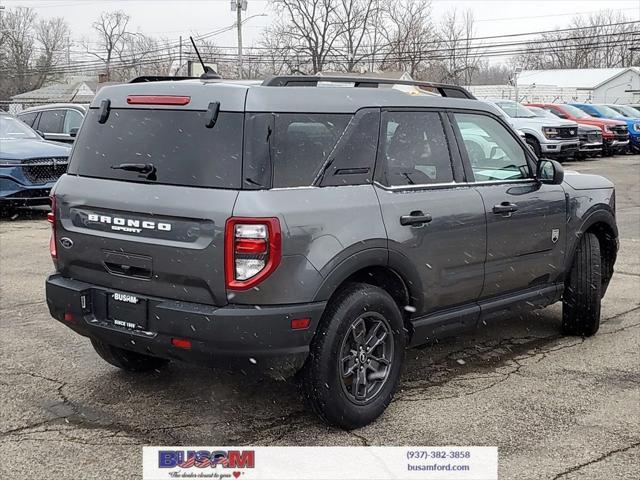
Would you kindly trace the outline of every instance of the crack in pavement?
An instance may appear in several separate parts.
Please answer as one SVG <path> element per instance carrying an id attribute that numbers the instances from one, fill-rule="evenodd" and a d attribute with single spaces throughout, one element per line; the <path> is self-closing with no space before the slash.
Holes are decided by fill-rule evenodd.
<path id="1" fill-rule="evenodd" d="M 539 357 L 535 363 L 537 364 L 546 359 L 551 353 L 581 345 L 586 341 L 585 336 L 572 343 L 544 349 L 535 344 L 547 344 L 551 341 L 567 337 L 560 335 L 553 335 L 548 337 L 517 337 L 509 339 L 504 339 L 497 343 L 490 341 L 451 353 L 441 362 L 432 366 L 444 372 L 446 377 L 436 381 L 427 379 L 427 382 L 416 382 L 400 389 L 400 394 L 393 400 L 401 402 L 413 402 L 452 399 L 473 395 L 490 389 L 508 380 L 514 375 L 520 374 L 520 370 L 525 366 L 522 362 L 531 358 Z M 491 374 L 477 377 L 463 377 L 464 371 L 475 370 L 479 367 L 472 364 L 466 369 L 453 365 L 451 359 L 457 357 L 470 358 L 474 360 L 483 359 L 481 353 L 495 351 L 504 348 L 510 352 L 505 355 L 497 355 L 493 363 L 504 362 L 506 357 L 513 356 L 505 361 L 512 363 L 505 365 L 513 369 L 506 372 L 498 372 L 487 369 L 490 367 L 480 366 L 487 371 Z M 487 380 L 496 375 L 500 376 L 494 381 L 481 387 L 457 393 L 432 397 L 427 394 L 431 388 L 458 382 L 466 382 L 470 380 Z M 640 326 L 640 322 L 601 333 L 599 335 L 609 335 Z M 614 315 L 603 320 L 603 322 L 609 321 L 631 313 L 640 309 L 640 305 Z M 523 353 L 513 352 L 512 350 L 524 346 L 528 350 Z M 518 341 L 531 339 L 535 340 L 523 343 Z M 401 395 L 407 391 L 411 393 L 407 395 Z"/>
<path id="2" fill-rule="evenodd" d="M 402 387 L 399 396 L 393 401 L 421 401 L 449 399 L 472 395 L 488 390 L 508 380 L 527 365 L 522 362 L 539 356 L 536 363 L 543 361 L 552 353 L 582 344 L 587 340 L 582 337 L 571 343 L 543 349 L 542 345 L 564 337 L 560 335 L 551 335 L 546 337 L 527 336 L 504 339 L 499 341 L 491 340 L 450 353 L 441 361 L 431 366 L 433 373 L 426 382 L 419 382 Z M 8 436 L 17 437 L 49 432 L 56 432 L 65 437 L 63 426 L 70 424 L 85 429 L 101 429 L 112 433 L 107 438 L 113 438 L 123 434 L 140 441 L 149 442 L 154 436 L 161 440 L 181 441 L 172 431 L 191 428 L 213 427 L 229 423 L 225 421 L 202 423 L 197 422 L 150 428 L 144 428 L 113 422 L 102 422 L 86 418 L 78 405 L 74 404 L 65 391 L 68 383 L 51 377 L 27 371 L 20 372 L 4 372 L 9 375 L 23 375 L 57 384 L 56 393 L 61 398 L 61 404 L 71 408 L 72 415 L 61 415 L 5 431 L 0 433 L 0 441 Z M 245 430 L 236 434 L 241 438 L 247 438 L 246 444 L 256 444 L 264 442 L 274 442 L 286 437 L 294 429 L 310 423 L 310 418 L 304 410 L 263 418 L 249 418 Z M 431 388 L 457 382 L 466 382 L 480 380 L 492 380 L 488 385 L 455 394 L 430 397 L 425 395 Z M 479 365 L 473 361 L 489 362 L 490 366 L 481 365 L 480 369 L 489 372 L 485 375 L 463 376 L 465 372 L 477 370 Z M 609 335 L 640 326 L 640 322 L 604 332 L 599 335 Z M 607 321 L 623 316 L 640 309 L 640 305 L 602 320 Z M 487 371 L 499 363 L 505 362 L 510 371 L 505 372 Z M 348 432 L 366 446 L 370 444 L 365 436 L 352 432 Z M 68 440 L 89 445 L 86 440 L 71 436 Z M 52 426 L 57 423 L 60 428 L 39 429 L 44 426 Z M 471 360 L 460 364 L 462 358 Z M 518 351 L 525 348 L 527 352 Z"/>
<path id="3" fill-rule="evenodd" d="M 354 431 L 347 431 L 348 434 L 358 439 L 362 444 L 362 446 L 367 446 L 365 447 L 371 446 L 370 441 L 363 435 L 359 434 Z"/>
<path id="4" fill-rule="evenodd" d="M 640 276 L 640 273 L 627 272 L 621 271 L 616 271 L 615 274 L 617 274 L 629 276 Z"/>
<path id="5" fill-rule="evenodd" d="M 579 470 L 583 468 L 605 460 L 610 457 L 614 455 L 619 453 L 623 453 L 627 451 L 640 446 L 640 442 L 636 442 L 628 446 L 613 450 L 606 453 L 593 460 L 577 465 L 566 470 L 556 475 L 552 480 L 558 480 L 563 477 L 569 474 Z"/>

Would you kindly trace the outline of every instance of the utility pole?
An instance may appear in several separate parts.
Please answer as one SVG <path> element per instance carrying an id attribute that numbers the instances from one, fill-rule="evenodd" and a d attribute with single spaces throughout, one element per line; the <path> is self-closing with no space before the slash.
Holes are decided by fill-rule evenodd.
<path id="1" fill-rule="evenodd" d="M 179 39 L 179 61 L 178 68 L 175 74 L 177 76 L 178 76 L 181 70 L 182 66 L 182 36 L 180 36 Z"/>
<path id="2" fill-rule="evenodd" d="M 236 21 L 237 25 L 237 31 L 238 63 L 238 75 L 239 79 L 243 79 L 243 58 L 242 35 L 242 10 L 247 10 L 248 0 L 231 0 L 231 9 L 236 11 L 237 19 Z"/>

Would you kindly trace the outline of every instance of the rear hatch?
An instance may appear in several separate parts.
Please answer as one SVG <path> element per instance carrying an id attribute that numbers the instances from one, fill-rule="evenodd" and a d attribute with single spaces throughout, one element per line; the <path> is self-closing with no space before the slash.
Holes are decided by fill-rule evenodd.
<path id="1" fill-rule="evenodd" d="M 224 275 L 224 224 L 231 215 L 238 191 L 241 187 L 244 90 L 228 86 L 173 82 L 173 84 L 128 85 L 103 89 L 93 103 L 86 117 L 73 149 L 68 174 L 61 178 L 55 189 L 56 211 L 57 264 L 60 274 L 119 292 L 128 292 L 155 297 L 216 305 L 227 304 Z"/>

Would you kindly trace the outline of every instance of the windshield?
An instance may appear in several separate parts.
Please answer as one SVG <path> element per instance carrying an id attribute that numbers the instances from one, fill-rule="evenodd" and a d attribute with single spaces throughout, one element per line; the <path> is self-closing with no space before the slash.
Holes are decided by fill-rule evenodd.
<path id="1" fill-rule="evenodd" d="M 567 112 L 573 116 L 577 118 L 592 118 L 591 115 L 590 115 L 579 108 L 572 105 L 562 105 L 562 108 Z"/>
<path id="2" fill-rule="evenodd" d="M 611 117 L 616 118 L 621 116 L 621 114 L 613 109 L 605 105 L 596 105 L 598 106 L 594 106 L 602 115 L 606 117 L 611 118 Z"/>
<path id="3" fill-rule="evenodd" d="M 526 107 L 531 111 L 537 116 L 543 118 L 550 118 L 557 119 L 560 118 L 556 116 L 553 112 L 543 109 L 539 107 Z"/>
<path id="4" fill-rule="evenodd" d="M 495 102 L 509 117 L 514 118 L 534 118 L 538 116 L 527 108 L 516 102 Z"/>
<path id="5" fill-rule="evenodd" d="M 616 105 L 611 107 L 613 109 L 619 112 L 623 115 L 632 118 L 640 118 L 640 111 L 632 107 L 623 105 Z"/>
<path id="6" fill-rule="evenodd" d="M 243 113 L 221 112 L 213 128 L 207 128 L 207 115 L 205 111 L 136 109 L 112 109 L 105 124 L 99 123 L 100 113 L 98 109 L 90 109 L 74 148 L 68 173 L 84 176 L 138 182 L 220 188 L 241 188 L 243 121 Z"/>
<path id="7" fill-rule="evenodd" d="M 0 118 L 0 139 L 4 140 L 17 139 L 38 139 L 39 137 L 33 130 L 21 121 L 10 116 L 1 115 Z"/>

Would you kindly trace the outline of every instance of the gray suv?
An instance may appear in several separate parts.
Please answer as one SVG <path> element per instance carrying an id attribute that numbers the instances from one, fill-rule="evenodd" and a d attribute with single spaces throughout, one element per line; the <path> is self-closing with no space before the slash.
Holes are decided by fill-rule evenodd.
<path id="1" fill-rule="evenodd" d="M 592 335 L 599 329 L 600 301 L 611 279 L 618 246 L 614 185 L 600 176 L 564 173 L 560 163 L 539 160 L 495 108 L 478 101 L 461 87 L 415 82 L 359 78 L 293 76 L 271 78 L 256 86 L 218 80 L 142 81 L 102 89 L 92 103 L 72 151 L 68 173 L 59 180 L 53 194 L 51 254 L 57 270 L 46 281 L 46 299 L 52 316 L 90 341 L 103 360 L 128 371 L 152 371 L 172 359 L 211 364 L 230 357 L 280 371 L 299 372 L 303 393 L 314 412 L 328 423 L 349 429 L 366 425 L 382 414 L 392 399 L 400 378 L 405 349 L 484 324 L 486 320 L 505 311 L 517 312 L 563 301 L 562 331 L 571 335 Z M 423 93 L 414 96 L 392 86 L 410 83 Z"/>

